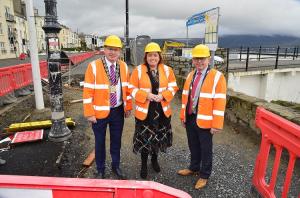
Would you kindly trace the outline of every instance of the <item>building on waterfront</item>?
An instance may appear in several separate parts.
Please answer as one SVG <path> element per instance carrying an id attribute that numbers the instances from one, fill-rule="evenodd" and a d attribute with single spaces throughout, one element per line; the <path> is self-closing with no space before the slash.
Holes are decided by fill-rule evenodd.
<path id="1" fill-rule="evenodd" d="M 0 9 L 0 59 L 12 58 L 16 58 L 17 56 L 17 46 L 16 48 L 17 42 L 17 35 L 16 22 L 14 14 L 13 0 L 1 0 Z"/>

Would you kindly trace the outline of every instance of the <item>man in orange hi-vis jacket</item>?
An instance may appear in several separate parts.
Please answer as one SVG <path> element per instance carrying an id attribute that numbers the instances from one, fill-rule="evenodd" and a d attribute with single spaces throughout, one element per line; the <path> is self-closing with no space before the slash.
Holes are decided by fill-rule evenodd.
<path id="1" fill-rule="evenodd" d="M 125 176 L 120 168 L 120 158 L 121 140 L 124 123 L 124 116 L 129 118 L 132 108 L 132 104 L 131 97 L 128 92 L 129 72 L 128 68 L 125 62 L 119 60 L 121 52 L 122 44 L 120 38 L 114 35 L 109 35 L 104 42 L 104 57 L 96 60 L 89 64 L 85 74 L 83 97 L 84 115 L 91 124 L 92 122 L 92 127 L 95 137 L 95 155 L 98 174 L 97 178 L 105 179 L 105 157 L 106 159 L 105 142 L 107 124 L 109 125 L 110 135 L 110 152 L 112 160 L 111 168 L 113 173 L 117 175 L 119 179 L 125 179 Z"/>
<path id="2" fill-rule="evenodd" d="M 191 154 L 191 159 L 189 168 L 180 170 L 179 169 L 178 174 L 183 176 L 192 175 L 199 172 L 200 177 L 196 183 L 195 188 L 200 189 L 206 186 L 209 177 L 210 177 L 212 169 L 212 140 L 213 134 L 220 132 L 223 127 L 225 106 L 226 104 L 226 80 L 223 74 L 209 66 L 210 56 L 209 48 L 205 45 L 199 44 L 192 49 L 192 62 L 196 69 L 189 73 L 185 82 L 182 94 L 182 105 L 180 114 L 180 118 L 184 127 L 186 128 L 189 147 Z"/>

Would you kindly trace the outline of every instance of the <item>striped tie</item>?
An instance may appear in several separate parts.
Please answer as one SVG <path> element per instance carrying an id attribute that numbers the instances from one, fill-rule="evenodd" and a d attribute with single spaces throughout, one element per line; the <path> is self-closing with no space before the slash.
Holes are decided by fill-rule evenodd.
<path id="1" fill-rule="evenodd" d="M 201 73 L 199 70 L 196 75 L 195 79 L 192 86 L 192 90 L 190 96 L 188 112 L 188 113 L 190 116 L 193 112 L 193 105 L 194 101 L 193 101 L 194 99 L 198 84 L 199 84 L 201 77 Z"/>
<path id="2" fill-rule="evenodd" d="M 115 66 L 112 64 L 110 67 L 110 72 L 111 86 L 116 86 L 117 84 L 116 76 L 115 71 Z M 110 95 L 110 101 L 111 107 L 112 107 L 116 106 L 117 102 L 117 94 L 115 89 L 115 92 L 111 92 Z"/>

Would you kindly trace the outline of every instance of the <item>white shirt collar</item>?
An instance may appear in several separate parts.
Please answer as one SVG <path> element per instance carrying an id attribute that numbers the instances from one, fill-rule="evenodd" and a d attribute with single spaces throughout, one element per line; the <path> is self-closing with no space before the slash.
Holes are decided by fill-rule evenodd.
<path id="1" fill-rule="evenodd" d="M 105 56 L 105 60 L 108 67 L 109 67 L 113 64 L 116 66 L 116 62 L 113 63 L 109 61 Z"/>
<path id="2" fill-rule="evenodd" d="M 200 74 L 205 74 L 208 68 L 208 66 L 205 68 L 201 71 L 200 71 L 196 69 L 197 74 L 196 72 L 197 75 L 199 71 L 200 72 L 202 73 Z"/>

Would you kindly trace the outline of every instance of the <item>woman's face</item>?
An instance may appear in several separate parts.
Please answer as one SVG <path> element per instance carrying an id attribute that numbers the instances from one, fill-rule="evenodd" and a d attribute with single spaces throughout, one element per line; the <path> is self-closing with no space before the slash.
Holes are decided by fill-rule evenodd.
<path id="1" fill-rule="evenodd" d="M 158 64 L 160 60 L 159 53 L 157 52 L 150 52 L 148 53 L 147 54 L 147 63 L 152 67 L 156 67 Z"/>

